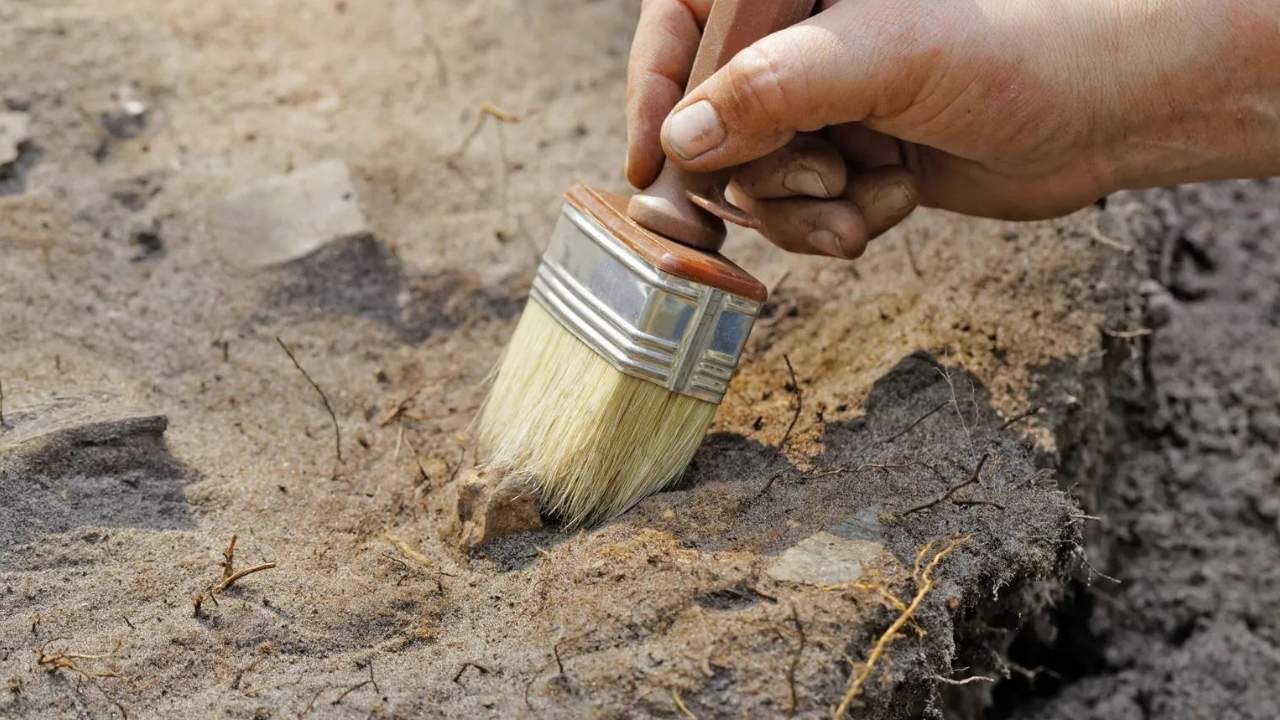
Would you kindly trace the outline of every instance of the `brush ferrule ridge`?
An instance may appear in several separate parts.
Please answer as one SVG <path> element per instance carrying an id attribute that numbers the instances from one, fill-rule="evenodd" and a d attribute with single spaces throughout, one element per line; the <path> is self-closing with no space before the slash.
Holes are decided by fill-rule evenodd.
<path id="1" fill-rule="evenodd" d="M 531 296 L 571 333 L 622 373 L 653 382 L 670 391 L 719 404 L 741 356 L 743 346 L 761 306 L 758 302 L 665 273 L 628 248 L 588 215 L 566 203 L 535 277 Z"/>

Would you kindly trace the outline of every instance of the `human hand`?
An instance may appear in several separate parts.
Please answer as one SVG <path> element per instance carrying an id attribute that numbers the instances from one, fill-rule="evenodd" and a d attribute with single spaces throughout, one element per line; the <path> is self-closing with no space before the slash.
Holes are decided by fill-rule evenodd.
<path id="1" fill-rule="evenodd" d="M 762 221 L 765 236 L 787 250 L 851 258 L 860 255 L 868 241 L 906 217 L 917 203 L 974 215 L 1035 220 L 1068 213 L 1120 188 L 1280 172 L 1280 75 L 1267 70 L 1280 60 L 1280 4 L 1263 0 L 1166 0 L 1157 4 L 1132 0 L 969 0 L 945 3 L 934 0 L 825 0 L 814 18 L 758 41 L 683 99 L 683 89 L 712 0 L 645 0 L 628 68 L 628 180 L 639 188 L 653 181 L 666 157 L 693 172 L 740 165 L 731 188 L 734 200 Z"/>

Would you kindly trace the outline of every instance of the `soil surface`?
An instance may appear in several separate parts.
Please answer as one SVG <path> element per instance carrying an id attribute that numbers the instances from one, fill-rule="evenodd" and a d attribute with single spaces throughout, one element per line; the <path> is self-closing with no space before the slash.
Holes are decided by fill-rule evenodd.
<path id="1" fill-rule="evenodd" d="M 1277 581 L 1277 375 L 1277 186 L 1257 183 L 1129 197 L 1057 222 L 1013 225 L 921 211 L 852 265 L 785 255 L 747 233 L 732 234 L 725 251 L 774 291 L 711 433 L 683 482 L 605 526 L 573 534 L 545 524 L 468 550 L 448 540 L 459 511 L 452 494 L 476 460 L 468 429 L 490 371 L 514 325 L 565 188 L 583 181 L 622 191 L 622 75 L 637 3 L 552 2 L 0 1 L 0 111 L 22 114 L 24 133 L 0 180 L 0 717 L 827 717 L 863 670 L 854 717 L 1189 717 L 1275 717 Z M 856 552 L 837 578 L 808 577 L 801 558 Z M 919 608 L 869 669 L 868 654 L 918 592 Z M 307 251 L 264 267 L 251 262 L 256 249 L 294 241 Z M 225 548 L 236 537 L 232 571 L 275 563 L 223 589 Z M 925 578 L 917 563 L 950 551 Z"/>

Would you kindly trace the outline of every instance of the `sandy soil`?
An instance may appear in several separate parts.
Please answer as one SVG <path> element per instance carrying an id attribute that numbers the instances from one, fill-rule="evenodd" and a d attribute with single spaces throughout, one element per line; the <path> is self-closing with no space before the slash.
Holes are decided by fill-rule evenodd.
<path id="1" fill-rule="evenodd" d="M 475 461 L 467 430 L 488 372 L 511 330 L 564 188 L 581 180 L 621 190 L 622 75 L 636 3 L 576 2 L 0 2 L 0 103 L 31 118 L 31 138 L 0 180 L 0 681 L 0 717 L 681 717 L 827 717 L 870 647 L 899 613 L 872 584 L 910 598 L 915 554 L 926 544 L 969 538 L 938 570 L 939 583 L 874 673 L 854 708 L 857 717 L 981 717 L 983 712 L 1071 712 L 1092 688 L 1141 688 L 1165 671 L 1159 658 L 1135 659 L 1161 625 L 1122 624 L 1098 603 L 1152 615 L 1141 589 L 1101 593 L 1092 566 L 1142 587 L 1165 577 L 1164 598 L 1212 582 L 1158 569 L 1173 560 L 1140 540 L 1178 533 L 1172 503 L 1150 518 L 1133 501 L 1167 476 L 1153 459 L 1199 417 L 1191 404 L 1224 376 L 1197 377 L 1178 355 L 1200 327 L 1236 307 L 1244 267 L 1276 258 L 1258 239 L 1275 227 L 1273 190 L 1250 186 L 1183 202 L 1220 210 L 1169 214 L 1159 197 L 1131 199 L 1054 223 L 1010 225 L 921 212 L 852 266 L 784 255 L 742 233 L 725 250 L 775 290 L 707 443 L 684 482 L 604 527 L 569 536 L 548 524 L 469 553 L 440 538 L 455 514 L 448 491 Z M 370 232 L 327 242 L 319 251 L 277 267 L 247 272 L 230 263 L 211 212 L 241 188 L 335 157 L 348 164 Z M 785 552 L 821 530 L 851 525 L 882 550 L 861 590 L 779 581 L 768 572 Z M 1171 638 L 1205 638 L 1200 622 L 1264 657 L 1275 640 L 1270 600 L 1227 616 L 1187 609 Z M 1022 661 L 1055 650 L 1052 628 L 1091 623 L 1082 668 L 1059 666 L 1062 683 L 1022 682 L 1005 649 Z M 1217 519 L 1222 544 L 1185 547 L 1207 567 L 1233 543 L 1264 542 L 1237 566 L 1253 570 L 1274 547 L 1274 510 L 1259 484 L 1253 536 Z M 1249 366 L 1263 384 L 1255 436 L 1233 420 L 1208 434 L 1262 466 L 1276 384 L 1258 355 Z M 1149 257 L 1180 313 L 1146 338 L 1137 293 Z M 222 551 L 236 534 L 236 568 L 275 562 L 193 611 L 191 598 L 222 578 Z M 279 347 L 282 339 L 331 401 L 342 436 L 337 477 L 331 423 L 318 395 Z M 39 665 L 37 651 L 104 655 L 73 662 L 95 678 Z M 986 455 L 981 482 L 944 503 L 901 516 L 964 480 Z M 1263 351 L 1274 327 L 1274 297 L 1243 339 Z M 1161 267 L 1159 237 L 1205 223 Z M 1215 236 L 1235 220 L 1250 255 L 1227 254 Z M 486 101 L 520 117 L 516 124 L 488 121 L 466 142 Z M 1264 698 L 1226 699 L 1241 717 L 1266 717 Z M 1186 478 L 1213 504 L 1213 464 Z M 1092 511 L 1117 520 L 1089 528 L 1068 488 Z M 1177 392 L 1153 395 L 1141 358 Z M 1231 576 L 1243 599 L 1265 575 Z M 1159 435 L 1134 423 L 1161 416 Z M 1215 368 L 1209 345 L 1194 368 Z M 1252 298 L 1275 291 L 1259 278 Z"/>

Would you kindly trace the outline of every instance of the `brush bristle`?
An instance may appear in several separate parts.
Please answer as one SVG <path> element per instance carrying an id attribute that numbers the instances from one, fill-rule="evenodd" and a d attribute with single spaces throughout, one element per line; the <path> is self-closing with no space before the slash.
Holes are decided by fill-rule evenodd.
<path id="1" fill-rule="evenodd" d="M 544 509 L 560 516 L 568 526 L 593 524 L 619 515 L 641 499 L 679 478 L 694 455 L 714 417 L 717 405 L 670 391 L 656 384 L 620 373 L 564 327 L 536 302 L 530 302 L 517 326 L 481 412 L 478 429 L 482 451 L 491 467 L 532 476 L 539 485 Z"/>

